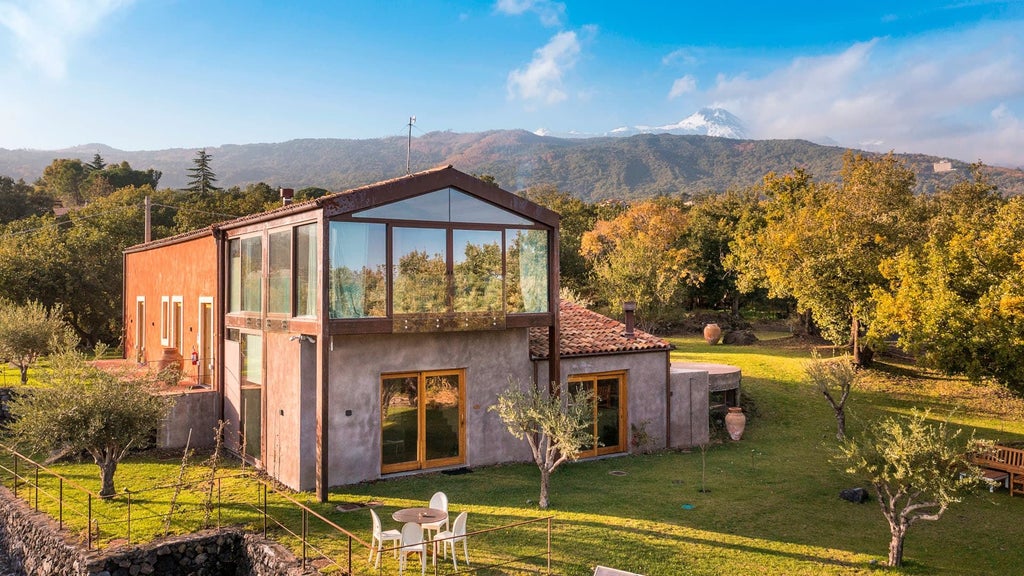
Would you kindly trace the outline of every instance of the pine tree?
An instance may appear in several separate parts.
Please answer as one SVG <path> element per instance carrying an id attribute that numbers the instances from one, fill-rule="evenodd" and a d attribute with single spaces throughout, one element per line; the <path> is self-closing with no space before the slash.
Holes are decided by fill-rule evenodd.
<path id="1" fill-rule="evenodd" d="M 85 164 L 84 166 L 88 172 L 103 170 L 107 164 L 105 162 L 99 153 L 95 153 L 93 158 L 91 162 Z"/>
<path id="2" fill-rule="evenodd" d="M 212 155 L 208 154 L 204 148 L 196 152 L 196 156 L 193 160 L 194 167 L 188 169 L 190 176 L 189 184 L 185 191 L 204 193 L 211 191 L 222 190 L 213 184 L 218 180 L 210 167 L 210 162 Z"/>

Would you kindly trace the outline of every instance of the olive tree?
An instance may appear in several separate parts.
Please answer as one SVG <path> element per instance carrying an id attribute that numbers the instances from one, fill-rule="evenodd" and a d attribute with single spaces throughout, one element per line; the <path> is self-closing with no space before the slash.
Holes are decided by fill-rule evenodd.
<path id="1" fill-rule="evenodd" d="M 538 508 L 547 509 L 549 505 L 549 476 L 564 462 L 576 460 L 582 448 L 594 441 L 590 411 L 594 398 L 592 392 L 584 389 L 568 395 L 552 394 L 536 385 L 525 385 L 510 377 L 509 386 L 489 409 L 496 412 L 514 437 L 521 440 L 525 438 L 531 449 L 534 460 L 542 474 Z"/>
<path id="2" fill-rule="evenodd" d="M 17 443 L 37 453 L 62 452 L 69 453 L 88 452 L 100 470 L 101 484 L 100 497 L 109 498 L 115 496 L 114 475 L 118 464 L 128 453 L 130 448 L 143 442 L 151 435 L 157 424 L 166 414 L 169 406 L 164 398 L 151 393 L 152 381 L 150 376 L 112 373 L 101 369 L 86 361 L 83 355 L 72 350 L 66 350 L 51 357 L 51 368 L 43 378 L 44 386 L 19 396 L 11 405 L 11 412 L 15 419 L 8 430 Z"/>
<path id="3" fill-rule="evenodd" d="M 68 330 L 61 318 L 62 313 L 59 305 L 48 311 L 42 303 L 33 301 L 22 305 L 0 298 L 0 357 L 19 368 L 23 386 L 28 382 L 28 368 L 42 356 L 48 353 L 56 340 Z"/>
<path id="4" fill-rule="evenodd" d="M 960 430 L 950 431 L 945 422 L 930 423 L 928 412 L 914 412 L 908 417 L 887 417 L 871 425 L 863 441 L 848 441 L 841 447 L 840 460 L 846 464 L 848 473 L 866 478 L 873 486 L 883 514 L 890 526 L 891 537 L 888 559 L 889 566 L 901 566 L 905 539 L 910 526 L 921 520 L 938 521 L 951 504 L 961 501 L 963 492 L 980 483 L 980 472 L 969 460 L 970 453 L 981 448 L 982 443 L 971 438 L 965 442 L 959 440 Z"/>
<path id="5" fill-rule="evenodd" d="M 837 421 L 837 438 L 841 441 L 846 439 L 846 403 L 857 377 L 856 367 L 845 358 L 826 360 L 821 360 L 815 355 L 814 359 L 805 365 L 805 371 L 807 378 L 826 399 L 833 410 Z"/>

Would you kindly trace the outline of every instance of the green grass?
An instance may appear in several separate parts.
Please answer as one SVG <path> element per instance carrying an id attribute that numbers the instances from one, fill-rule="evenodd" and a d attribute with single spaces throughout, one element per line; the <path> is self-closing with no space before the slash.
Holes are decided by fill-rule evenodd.
<path id="1" fill-rule="evenodd" d="M 554 515 L 552 539 L 554 573 L 572 575 L 590 574 L 597 563 L 649 575 L 786 574 L 1023 574 L 1024 499 L 980 489 L 952 507 L 940 521 L 914 524 L 906 541 L 904 568 L 883 568 L 890 536 L 876 502 L 854 505 L 838 498 L 840 489 L 862 485 L 862 480 L 846 475 L 830 458 L 835 446 L 835 421 L 825 400 L 803 381 L 803 366 L 810 358 L 809 349 L 784 338 L 749 347 L 708 346 L 698 337 L 674 338 L 673 360 L 731 363 L 743 369 L 743 399 L 750 418 L 742 441 L 715 444 L 706 452 L 706 492 L 701 492 L 702 455 L 699 450 L 616 457 L 565 465 L 552 476 L 550 511 L 536 509 L 540 475 L 534 465 L 520 464 L 481 468 L 467 474 L 450 476 L 437 473 L 334 488 L 327 504 L 316 503 L 310 493 L 293 497 L 365 540 L 369 540 L 370 517 L 366 508 L 343 513 L 334 509 L 339 503 L 376 501 L 386 529 L 397 527 L 390 514 L 400 507 L 424 505 L 436 489 L 448 493 L 452 514 L 468 510 L 470 531 Z M 884 362 L 869 372 L 849 403 L 849 432 L 855 435 L 878 416 L 926 408 L 990 439 L 1024 440 L 1024 403 L 995 386 L 980 386 L 917 372 L 910 366 Z M 546 543 L 545 522 L 471 538 L 471 557 L 475 566 L 519 560 L 517 564 L 542 568 Z M 116 485 L 137 490 L 176 479 L 181 455 L 148 454 L 119 466 Z M 223 522 L 263 527 L 253 512 L 259 498 L 252 482 L 232 480 L 223 485 Z M 141 519 L 142 509 L 158 514 L 167 512 L 170 490 L 153 490 L 134 497 L 133 540 L 152 538 L 163 530 L 162 518 Z M 310 524 L 313 544 L 344 564 L 348 542 L 314 520 Z M 90 463 L 60 466 L 61 472 L 94 490 L 98 489 L 97 468 Z M 300 512 L 271 494 L 271 512 L 297 533 L 301 529 Z M 125 498 L 98 504 L 97 513 L 111 519 L 124 517 Z M 108 519 L 101 528 L 104 544 L 122 540 L 125 526 Z M 352 545 L 356 573 L 375 574 L 366 563 L 366 549 Z M 298 540 L 277 530 L 276 536 L 299 552 Z M 395 572 L 395 560 L 385 555 L 384 572 Z M 181 502 L 201 502 L 196 494 L 182 494 Z M 439 573 L 452 574 L 450 562 L 438 564 Z M 517 573 L 495 568 L 481 573 Z"/>

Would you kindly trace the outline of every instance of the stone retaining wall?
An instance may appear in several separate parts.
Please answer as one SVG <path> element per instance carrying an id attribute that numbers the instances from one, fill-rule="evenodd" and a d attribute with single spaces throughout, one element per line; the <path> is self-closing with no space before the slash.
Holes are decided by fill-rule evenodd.
<path id="1" fill-rule="evenodd" d="M 0 429 L 4 428 L 12 419 L 9 409 L 9 406 L 14 396 L 14 390 L 11 388 L 0 388 Z"/>
<path id="2" fill-rule="evenodd" d="M 281 545 L 234 528 L 210 530 L 188 535 L 170 537 L 139 546 L 126 546 L 101 550 L 87 550 L 66 532 L 59 529 L 58 524 L 48 515 L 35 511 L 5 488 L 0 488 L 0 554 L 9 558 L 11 568 L 24 576 L 134 576 L 154 574 L 170 576 L 295 576 L 317 573 L 311 568 L 303 571 L 300 561 Z"/>

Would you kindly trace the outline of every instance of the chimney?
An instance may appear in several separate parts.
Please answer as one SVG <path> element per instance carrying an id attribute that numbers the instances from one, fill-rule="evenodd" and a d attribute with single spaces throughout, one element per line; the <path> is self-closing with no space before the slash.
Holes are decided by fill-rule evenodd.
<path id="1" fill-rule="evenodd" d="M 294 190 L 291 188 L 280 188 L 279 190 L 280 196 L 282 200 L 282 205 L 286 206 L 291 204 L 293 200 Z"/>
<path id="2" fill-rule="evenodd" d="M 627 301 L 623 303 L 623 308 L 625 319 L 625 333 L 622 335 L 629 339 L 635 338 L 634 327 L 634 314 L 636 307 L 636 303 L 633 301 Z"/>

